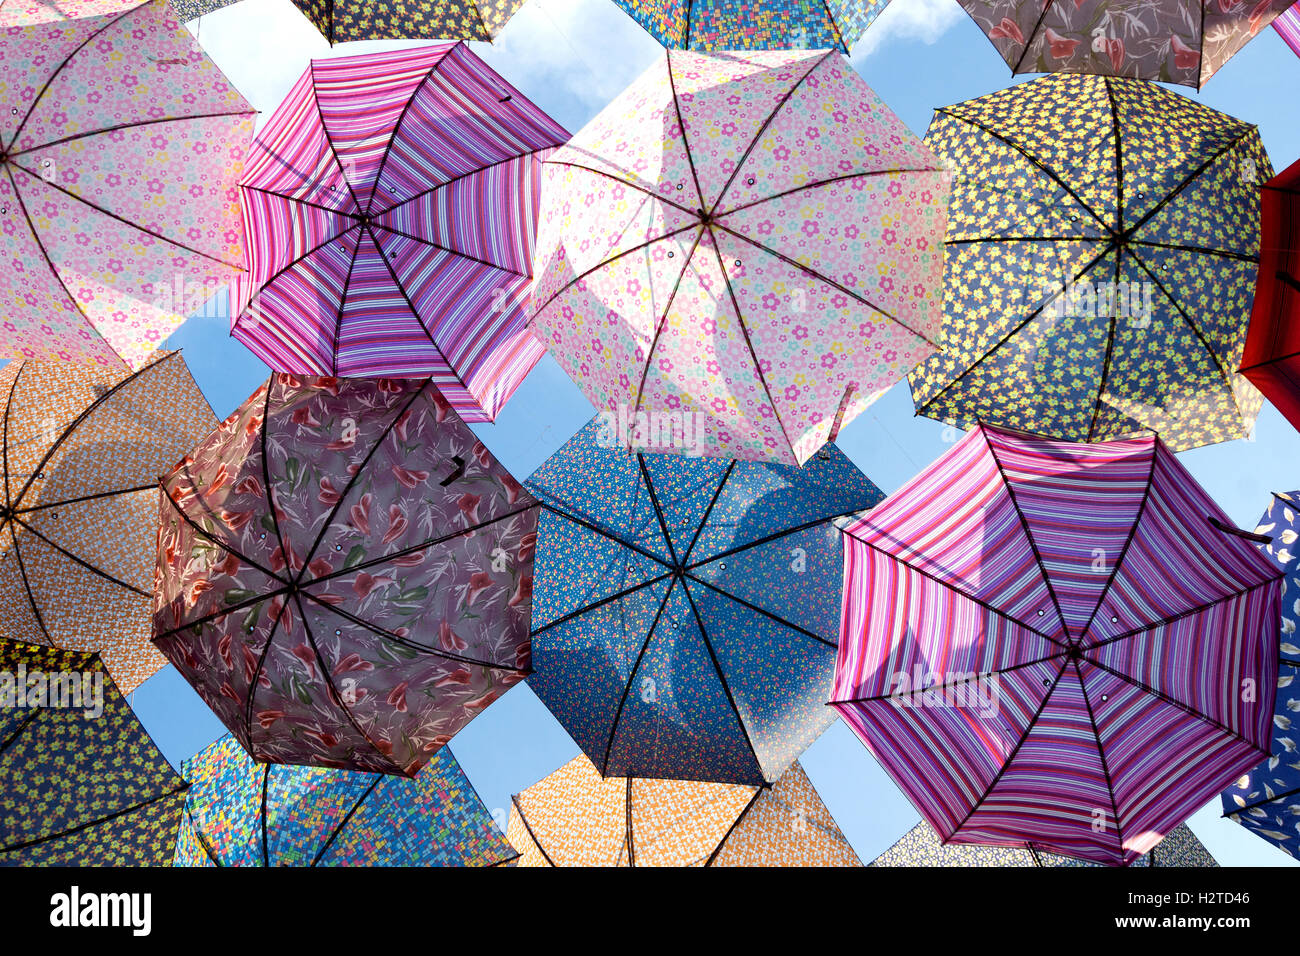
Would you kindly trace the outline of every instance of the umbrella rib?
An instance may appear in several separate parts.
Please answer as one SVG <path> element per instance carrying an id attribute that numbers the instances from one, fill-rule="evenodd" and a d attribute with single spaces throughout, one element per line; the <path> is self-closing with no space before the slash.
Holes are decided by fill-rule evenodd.
<path id="1" fill-rule="evenodd" d="M 1143 496 L 1133 522 L 1094 608 L 1080 633 L 1081 639 L 1089 636 L 1092 625 L 1114 582 L 1136 535 L 1147 508 L 1153 486 L 1159 442 L 1154 439 L 1151 444 L 1151 456 L 1146 484 L 1144 485 Z"/>
<path id="2" fill-rule="evenodd" d="M 45 623 L 34 596 L 26 570 L 17 534 L 13 534 L 11 529 L 14 551 L 24 588 L 36 620 L 47 642 L 52 646 L 57 646 Z"/>
<path id="3" fill-rule="evenodd" d="M 189 629 L 197 627 L 210 621 L 252 606 L 284 593 L 288 589 L 282 588 L 271 592 L 260 594 L 248 599 L 224 607 L 220 610 L 209 613 L 183 624 L 163 631 L 151 638 L 151 642 L 156 644 L 160 640 L 180 634 Z"/>
<path id="4" fill-rule="evenodd" d="M 249 690 L 245 708 L 245 734 L 248 742 L 246 749 L 251 757 L 256 761 L 255 744 L 253 737 L 252 720 L 255 700 L 266 659 L 288 604 L 285 600 L 273 621 L 268 631 L 267 638 L 258 660 L 255 670 L 249 682 Z"/>
<path id="5" fill-rule="evenodd" d="M 288 583 L 276 574 L 257 562 L 221 542 L 209 532 L 204 529 L 186 513 L 172 497 L 164 491 L 163 497 L 184 521 L 188 524 L 201 536 L 229 554 L 233 554 L 241 561 L 254 568 L 273 580 L 287 587 Z"/>
<path id="6" fill-rule="evenodd" d="M 347 272 L 340 296 L 336 314 L 336 320 L 331 353 L 331 367 L 333 376 L 338 377 L 338 354 L 343 316 L 346 305 L 346 299 L 365 232 L 364 228 L 359 230 L 356 243 L 352 251 Z M 373 242 L 374 238 L 372 231 L 371 236 Z M 379 250 L 381 257 L 383 252 Z"/>
<path id="7" fill-rule="evenodd" d="M 336 828 L 332 830 L 328 838 L 314 856 L 311 865 L 313 867 L 317 866 L 329 850 L 338 836 L 347 826 L 353 817 L 381 781 L 381 775 L 375 775 L 374 779 L 361 796 L 357 799 Z"/>
<path id="8" fill-rule="evenodd" d="M 9 144 L 9 149 L 16 144 L 26 124 L 55 80 L 75 57 L 89 44 L 103 33 L 116 25 L 130 15 L 145 7 L 142 3 L 140 6 L 123 12 L 89 34 L 75 49 L 70 52 L 50 75 L 32 101 L 30 106 L 18 125 Z"/>
<path id="9" fill-rule="evenodd" d="M 346 217 L 355 221 L 359 220 L 358 214 L 330 207 L 320 203 L 282 193 L 253 184 L 241 183 L 239 187 L 240 189 L 259 193 L 297 205 L 317 209 L 333 215 Z M 307 174 L 291 168 L 291 171 L 307 179 Z"/>
<path id="10" fill-rule="evenodd" d="M 967 677 L 957 681 L 945 682 L 927 687 L 920 687 L 905 691 L 892 691 L 888 693 L 862 697 L 846 698 L 829 701 L 827 706 L 867 703 L 904 699 L 929 692 L 936 692 L 958 687 L 994 674 L 1006 674 L 1062 657 L 1067 653 L 1063 650 L 1046 656 L 988 671 L 985 675 L 978 673 L 971 677 Z"/>
<path id="11" fill-rule="evenodd" d="M 1156 216 L 1161 209 L 1184 191 L 1184 189 L 1203 173 L 1220 158 L 1239 145 L 1253 132 L 1257 131 L 1257 126 L 1249 125 L 1241 134 L 1226 144 L 1193 171 L 1133 225 L 1125 231 L 1130 237 Z"/>
<path id="12" fill-rule="evenodd" d="M 4 740 L 0 745 L 0 753 L 6 751 L 9 747 L 26 729 L 29 724 L 44 713 L 49 709 L 46 705 L 40 705 L 33 708 L 30 713 L 21 720 L 16 727 Z"/>
<path id="13" fill-rule="evenodd" d="M 276 375 L 274 372 L 268 379 L 266 389 L 260 435 L 261 467 L 265 500 L 271 515 L 273 528 L 289 579 L 294 579 L 294 569 L 291 564 L 291 556 L 279 526 L 277 512 L 277 506 L 274 500 L 269 470 L 269 455 L 267 449 L 267 434 L 269 429 L 270 407 L 271 398 L 276 382 Z M 310 556 L 304 557 L 304 567 Z"/>
<path id="14" fill-rule="evenodd" d="M 217 854 L 199 825 L 195 820 L 187 801 L 185 812 L 197 840 L 207 856 L 218 869 L 225 866 Z"/>
<path id="15" fill-rule="evenodd" d="M 489 267 L 516 277 L 526 279 L 531 278 L 529 275 L 459 250 L 381 223 L 372 223 L 371 230 L 372 237 L 376 228 L 429 246 L 457 257 Z"/>
<path id="16" fill-rule="evenodd" d="M 1008 331 L 1005 336 L 990 347 L 977 359 L 917 408 L 918 414 L 931 406 L 942 396 L 963 380 L 972 371 L 997 351 L 1019 332 L 1040 315 L 1048 303 L 1044 302 L 1027 315 L 1023 321 Z M 1110 240 L 1101 252 L 1075 274 L 1072 281 L 1077 280 L 1086 274 L 1111 251 L 1115 248 L 1114 240 Z"/>
<path id="17" fill-rule="evenodd" d="M 1236 817 L 1249 810 L 1265 806 L 1300 794 L 1300 786 L 1277 794 L 1266 800 L 1258 800 L 1252 803 L 1247 803 L 1230 811 L 1223 812 L 1220 817 L 1231 818 Z"/>
<path id="18" fill-rule="evenodd" d="M 1194 252 L 1200 254 L 1218 256 L 1238 261 L 1258 265 L 1260 257 L 1207 247 L 1194 245 L 1161 243 L 1148 240 L 1130 239 L 1126 245 L 1136 245 L 1173 251 Z"/>
<path id="19" fill-rule="evenodd" d="M 80 832 L 88 828 L 107 823 L 127 814 L 133 813 L 169 797 L 185 792 L 190 785 L 182 780 L 180 786 L 100 818 L 90 820 L 76 826 L 4 847 L 0 853 L 5 853 L 24 849 Z"/>
<path id="20" fill-rule="evenodd" d="M 1201 0 L 1200 7 L 1200 11 L 1201 15 L 1200 20 L 1200 48 L 1198 52 L 1198 60 L 1196 82 L 1196 88 L 1199 93 L 1204 81 L 1203 75 L 1204 65 L 1205 29 L 1205 23 L 1207 0 Z"/>
<path id="21" fill-rule="evenodd" d="M 270 867 L 269 859 L 268 834 L 269 823 L 268 818 L 268 801 L 269 779 L 271 765 L 269 761 L 264 767 L 261 795 L 260 820 L 262 858 L 263 867 Z"/>
<path id="22" fill-rule="evenodd" d="M 722 838 L 704 863 L 704 867 L 712 867 L 728 840 L 747 814 L 755 805 L 767 786 L 766 782 L 762 785 L 756 786 L 754 792 L 742 810 L 731 823 Z"/>
<path id="23" fill-rule="evenodd" d="M 808 69 L 782 96 L 774 105 L 750 142 L 718 194 L 718 198 L 708 209 L 710 217 L 714 216 L 719 205 L 751 155 L 764 134 L 804 81 L 821 65 L 837 53 L 832 49 L 816 59 Z M 705 201 L 701 195 L 701 202 Z"/>
<path id="24" fill-rule="evenodd" d="M 1078 660 L 1071 661 L 1082 692 L 1092 732 L 1096 745 L 1115 822 L 1117 850 L 1122 860 L 1124 852 L 1121 821 L 1114 790 L 1114 786 L 1107 759 L 1103 748 L 1095 715 Z"/>
<path id="25" fill-rule="evenodd" d="M 1114 164 L 1116 183 L 1116 202 L 1117 230 L 1122 234 L 1124 221 L 1124 190 L 1121 131 L 1117 107 L 1109 77 L 1102 77 L 1110 109 L 1115 139 Z M 1113 358 L 1118 318 L 1113 313 L 1109 318 L 1106 345 L 1096 398 L 1085 441 L 1092 442 L 1099 419 Z M 1122 249 L 1116 247 L 1113 289 L 1119 290 L 1121 270 L 1123 258 Z"/>
<path id="26" fill-rule="evenodd" d="M 747 747 L 754 762 L 760 781 L 765 781 L 765 775 L 748 729 L 740 714 L 737 704 L 727 681 L 713 645 L 709 638 L 700 613 L 694 601 L 685 578 L 682 577 L 682 586 L 714 668 L 718 681 L 727 697 L 728 702 L 742 732 Z"/>
<path id="27" fill-rule="evenodd" d="M 3 423 L 3 442 L 0 448 L 3 452 L 5 506 L 7 510 L 12 510 L 13 506 L 11 495 L 9 457 L 9 423 L 13 400 L 17 385 L 26 366 L 27 362 L 23 362 L 18 365 L 18 369 L 11 384 L 6 400 Z"/>
<path id="28" fill-rule="evenodd" d="M 114 496 L 138 493 L 158 489 L 158 483 L 84 495 L 72 498 L 38 504 L 15 510 L 19 513 L 28 514 L 51 508 L 82 503 Z"/>
<path id="29" fill-rule="evenodd" d="M 25 149 L 11 150 L 8 155 L 13 158 L 70 142 L 110 133 L 173 122 L 184 122 L 194 120 L 228 117 L 256 116 L 259 111 L 252 109 L 233 111 L 223 111 L 139 120 L 85 131 L 47 141 Z"/>
<path id="30" fill-rule="evenodd" d="M 1053 587 L 1041 554 L 1038 549 L 1027 520 L 1020 507 L 1012 484 L 985 429 L 981 427 L 980 431 L 1010 499 L 1011 505 L 1017 516 L 1020 526 L 1038 567 L 1044 583 L 1056 609 L 1067 641 L 1071 640 L 1070 630 L 1062 607 Z"/>
<path id="31" fill-rule="evenodd" d="M 258 283 L 259 289 L 266 289 L 282 276 L 328 245 L 341 239 L 354 229 L 358 231 L 358 244 L 360 240 L 360 224 L 354 224 L 336 235 L 327 238 L 293 259 L 262 282 Z M 247 310 L 247 308 L 236 317 L 234 325 L 237 327 L 239 320 Z M 344 212 L 340 215 L 349 215 Z"/>
<path id="32" fill-rule="evenodd" d="M 1164 627 L 1208 610 L 1218 605 L 1246 595 L 1259 588 L 1273 586 L 1286 575 L 1280 571 L 1277 576 L 1247 586 L 1231 593 L 1217 597 L 1201 604 L 1153 622 L 1130 630 L 1106 639 L 1088 645 L 1084 648 L 1090 651 Z"/>
<path id="33" fill-rule="evenodd" d="M 56 551 L 85 569 L 117 585 L 142 597 L 153 598 L 152 592 L 147 592 L 117 578 L 98 568 L 54 542 L 33 527 L 14 515 L 12 520 L 41 540 Z"/>
<path id="34" fill-rule="evenodd" d="M 599 607 L 620 599 L 659 582 L 673 575 L 665 573 L 623 590 L 610 595 L 595 602 L 579 608 L 531 631 L 530 637 L 534 637 L 553 627 L 558 626 Z"/>
<path id="35" fill-rule="evenodd" d="M 724 596 L 749 609 L 769 618 L 802 635 L 813 639 L 824 645 L 833 649 L 837 648 L 838 644 L 792 622 L 786 620 L 775 614 L 718 587 L 709 582 L 688 573 L 689 580 L 702 585 Z"/>
<path id="36" fill-rule="evenodd" d="M 1113 238 L 1105 236 L 983 236 L 974 238 L 958 239 L 944 239 L 944 245 L 961 245 L 991 242 L 1102 242 L 1113 243 Z"/>
<path id="37" fill-rule="evenodd" d="M 712 241 L 713 250 L 739 325 L 742 333 L 756 373 L 762 385 L 768 401 L 786 444 L 790 447 L 793 456 L 794 445 L 782 420 L 770 387 L 762 370 L 761 365 L 748 329 L 746 325 L 729 275 L 724 265 L 713 228 L 706 226 Z"/>
<path id="38" fill-rule="evenodd" d="M 740 205 L 718 211 L 715 215 L 719 217 L 728 216 L 803 191 L 852 179 L 860 179 L 881 176 L 931 172 L 940 173 L 944 171 L 933 167 L 921 167 L 913 169 L 888 169 L 861 171 L 808 182 Z"/>
<path id="39" fill-rule="evenodd" d="M 619 185 L 634 189 L 653 199 L 687 214 L 696 220 L 682 229 L 699 226 L 697 210 L 693 210 L 667 197 L 662 196 L 646 187 L 622 178 L 607 171 L 598 169 L 568 160 L 551 159 L 547 161 L 547 165 L 564 166 L 582 170 L 591 174 L 603 177 Z M 566 151 L 578 151 L 580 147 L 566 146 Z M 594 159 L 602 159 L 597 154 L 591 153 Z"/>
<path id="40" fill-rule="evenodd" d="M 839 282 L 792 258 L 729 227 L 721 222 L 714 222 L 713 226 L 748 243 L 794 268 L 831 287 L 870 308 L 913 335 L 929 344 L 937 346 L 938 344 L 924 333 L 915 329 L 885 309 L 872 302 L 864 296 Z"/>
<path id="41" fill-rule="evenodd" d="M 372 220 L 385 216 L 397 209 L 428 196 L 469 177 L 486 171 L 536 154 L 540 152 L 562 146 L 564 142 L 556 142 L 545 146 L 527 150 L 464 172 L 457 174 L 442 182 L 371 214 Z"/>
<path id="42" fill-rule="evenodd" d="M 690 37 L 692 22 L 691 17 L 694 0 L 687 0 L 685 15 L 683 47 L 690 50 Z"/>
<path id="43" fill-rule="evenodd" d="M 827 0 L 822 0 L 822 5 L 825 10 L 827 19 L 838 43 L 840 51 L 846 56 L 850 55 L 849 47 L 841 32 L 839 27 L 829 7 Z"/>
<path id="44" fill-rule="evenodd" d="M 657 628 L 674 586 L 677 582 L 677 576 L 673 574 L 671 583 L 665 594 L 631 670 L 619 702 L 611 727 L 600 772 L 602 777 L 606 776 L 613 743 L 616 737 L 620 720 L 637 671 Z"/>
<path id="45" fill-rule="evenodd" d="M 650 501 L 660 528 L 668 547 L 674 568 L 679 564 L 673 544 L 656 494 L 642 454 L 636 453 L 637 460 L 641 475 L 649 495 Z"/>
<path id="46" fill-rule="evenodd" d="M 733 472 L 736 463 L 734 459 L 728 462 L 721 479 L 706 509 L 682 559 L 682 565 L 689 567 L 690 556 L 700 536 L 710 517 L 727 481 Z"/>
<path id="47" fill-rule="evenodd" d="M 626 816 L 626 840 L 628 855 L 628 864 L 630 868 L 635 868 L 635 838 L 633 822 L 632 797 L 632 785 L 633 777 L 629 774 L 626 778 L 625 812 Z"/>
<path id="48" fill-rule="evenodd" d="M 845 513 L 822 516 L 782 530 L 765 535 L 753 541 L 730 548 L 699 560 L 686 567 L 687 571 L 693 570 L 702 566 L 751 548 L 754 548 L 786 536 L 801 532 L 825 523 L 856 515 L 859 511 L 855 510 Z"/>
<path id="49" fill-rule="evenodd" d="M 694 162 L 689 140 L 687 127 L 680 108 L 671 59 L 672 49 L 667 47 L 665 51 L 670 97 L 681 133 L 683 151 L 686 156 L 700 203 L 700 212 L 706 207 L 708 201 L 704 194 Z"/>
<path id="50" fill-rule="evenodd" d="M 354 188 L 347 176 L 324 118 L 323 109 L 319 101 L 315 73 L 315 60 L 309 63 L 308 72 L 310 79 L 312 101 L 315 106 L 320 127 L 333 159 L 352 199 L 353 206 L 360 215 L 362 207 Z M 333 46 L 332 31 L 333 8 L 331 3 L 331 46 Z"/>
<path id="51" fill-rule="evenodd" d="M 528 835 L 539 852 L 549 866 L 553 867 L 557 866 L 547 852 L 534 832 L 526 816 L 523 811 L 518 799 L 518 795 L 511 795 L 511 801 Z"/>
<path id="52" fill-rule="evenodd" d="M 852 530 L 843 530 L 845 535 L 896 562 L 901 564 L 963 598 L 1029 632 L 1058 647 L 1065 648 L 1068 646 L 1057 639 L 1015 618 L 1008 613 L 943 579 L 872 542 L 859 537 Z M 927 557 L 918 552 L 917 557 Z"/>
<path id="53" fill-rule="evenodd" d="M 1035 36 L 1042 25 L 1047 13 L 1052 6 L 1053 0 L 1046 0 L 1043 6 L 1037 21 L 1026 38 L 1019 57 L 1016 63 L 1012 68 L 1013 76 L 1018 74 Z"/>
<path id="54" fill-rule="evenodd" d="M 693 242 L 690 249 L 684 257 L 681 270 L 667 298 L 653 337 L 648 347 L 644 366 L 638 385 L 637 397 L 633 407 L 632 420 L 639 414 L 645 386 L 653 359 L 654 350 L 668 324 L 668 316 L 674 300 L 704 233 L 704 229 L 700 229 Z M 630 429 L 628 440 L 628 452 L 632 451 Z"/>
<path id="55" fill-rule="evenodd" d="M 579 517 L 572 513 L 545 502 L 539 502 L 541 508 L 597 533 L 645 557 L 649 558 L 663 567 L 671 569 L 672 565 L 642 547 L 626 541 L 613 532 L 609 531 L 590 521 Z"/>

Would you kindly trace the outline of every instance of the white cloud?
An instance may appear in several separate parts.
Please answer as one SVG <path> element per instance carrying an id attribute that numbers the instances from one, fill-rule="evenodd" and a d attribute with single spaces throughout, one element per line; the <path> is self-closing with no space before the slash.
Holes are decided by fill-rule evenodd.
<path id="1" fill-rule="evenodd" d="M 927 44 L 933 44 L 966 14 L 955 0 L 892 0 L 871 25 L 853 51 L 853 60 L 864 59 L 891 39 L 918 40 Z"/>

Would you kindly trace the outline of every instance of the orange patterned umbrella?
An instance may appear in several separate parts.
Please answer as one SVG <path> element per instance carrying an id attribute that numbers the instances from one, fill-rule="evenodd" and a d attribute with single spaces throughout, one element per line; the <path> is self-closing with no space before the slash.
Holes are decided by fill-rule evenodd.
<path id="1" fill-rule="evenodd" d="M 3 456 L 4 499 L 0 506 L 0 637 L 99 654 L 122 693 L 129 693 L 167 662 L 151 645 L 151 605 L 158 533 L 158 480 L 218 424 L 178 352 L 160 352 L 136 373 L 52 363 L 12 362 L 0 370 L 0 399 L 4 405 L 0 452 Z"/>
<path id="2" fill-rule="evenodd" d="M 798 761 L 773 785 L 765 787 L 640 778 L 602 778 L 588 758 L 581 755 L 513 799 L 507 836 L 520 855 L 519 866 L 857 866 L 861 863 L 822 802 Z"/>

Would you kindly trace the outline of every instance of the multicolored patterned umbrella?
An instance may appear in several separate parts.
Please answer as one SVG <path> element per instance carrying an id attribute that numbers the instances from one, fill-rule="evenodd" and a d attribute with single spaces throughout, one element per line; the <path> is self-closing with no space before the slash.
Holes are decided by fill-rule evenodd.
<path id="1" fill-rule="evenodd" d="M 0 639 L 0 865 L 163 866 L 171 859 L 187 786 L 157 749 L 96 656 Z"/>
<path id="2" fill-rule="evenodd" d="M 180 25 L 163 0 L 153 0 L 121 12 L 41 24 L 55 15 L 46 3 L 5 5 L 0 49 L 0 98 L 10 106 L 0 112 L 0 207 L 6 268 L 0 281 L 4 318 L 0 333 L 0 356 L 137 369 L 174 329 L 242 270 L 243 238 L 236 187 L 252 136 L 254 111 Z"/>
<path id="3" fill-rule="evenodd" d="M 1296 634 L 1300 618 L 1300 542 L 1300 490 L 1275 496 L 1255 531 L 1271 540 L 1261 548 L 1286 574 L 1281 602 L 1279 664 L 1276 701 L 1273 716 L 1271 754 L 1222 793 L 1224 814 L 1294 857 L 1300 857 L 1300 752 L 1295 735 L 1300 725 L 1300 639 Z"/>
<path id="4" fill-rule="evenodd" d="M 262 131 L 241 187 L 249 240 L 249 277 L 236 294 L 232 333 L 273 368 L 294 373 L 355 376 L 430 376 L 466 421 L 490 421 L 545 351 L 526 326 L 541 160 L 568 135 L 461 44 L 457 43 L 313 62 Z"/>
<path id="5" fill-rule="evenodd" d="M 463 726 L 527 672 L 536 504 L 466 427 L 428 380 L 301 379 L 277 373 L 163 481 L 154 622 L 154 641 L 255 759 L 413 776 Z"/>
<path id="6" fill-rule="evenodd" d="M 173 861 L 180 866 L 495 866 L 517 858 L 448 748 L 443 748 L 413 779 L 330 769 L 256 763 L 229 734 L 181 765 L 190 785 Z"/>
<path id="7" fill-rule="evenodd" d="M 551 775 L 513 798 L 507 835 L 519 854 L 519 866 L 860 866 L 860 862 L 797 761 L 771 787 L 635 778 L 603 778 L 587 757 L 579 756 Z"/>
<path id="8" fill-rule="evenodd" d="M 1214 4 L 1200 0 L 1075 0 L 1071 3 L 1037 0 L 957 0 L 988 37 L 1014 73 L 1082 73 L 1160 81 L 1199 88 L 1237 52 L 1295 0 L 1220 0 Z"/>
<path id="9" fill-rule="evenodd" d="M 1239 372 L 1259 255 L 1259 185 L 1273 174 L 1256 128 L 1149 82 L 1058 74 L 937 111 L 925 140 L 956 174 L 948 222 L 944 350 L 919 366 L 910 376 L 917 412 L 965 427 L 977 420 L 1072 441 L 1099 441 L 1156 431 L 1174 451 L 1248 435 L 1263 400 Z"/>
<path id="10" fill-rule="evenodd" d="M 368 39 L 436 39 L 492 41 L 525 0 L 293 0 L 293 2 L 331 44 Z"/>
<path id="11" fill-rule="evenodd" d="M 805 468 L 659 454 L 626 454 L 614 430 L 597 418 L 546 461 L 526 485 L 545 507 L 540 523 L 533 639 L 534 672 L 528 683 L 604 776 L 633 776 L 757 784 L 775 781 L 835 718 L 825 704 L 834 662 L 841 592 L 842 546 L 832 518 L 875 505 L 884 496 L 836 447 L 826 445 Z"/>
<path id="12" fill-rule="evenodd" d="M 1031 845 L 1024 847 L 942 843 L 937 833 L 926 822 L 921 822 L 868 865 L 875 867 L 1071 867 L 1100 865 L 1051 853 L 1041 852 Z M 1152 850 L 1140 857 L 1133 866 L 1181 867 L 1218 867 L 1218 863 L 1185 823 L 1181 824 L 1161 840 Z"/>
<path id="13" fill-rule="evenodd" d="M 1300 160 L 1263 185 L 1261 193 L 1261 251 L 1254 302 L 1240 369 L 1287 418 L 1295 427 L 1300 428 Z"/>
<path id="14" fill-rule="evenodd" d="M 683 412 L 703 417 L 706 455 L 802 464 L 933 348 L 938 334 L 948 182 L 936 159 L 834 51 L 774 51 L 717 55 L 671 51 L 545 163 L 533 326 L 596 408 L 628 418 Z"/>
<path id="15" fill-rule="evenodd" d="M 679 49 L 707 50 L 835 48 L 847 55 L 889 0 L 758 0 L 752 3 L 736 3 L 723 0 L 693 0 L 683 3 L 665 3 L 660 0 L 614 0 L 618 5 L 665 47 Z"/>
<path id="16" fill-rule="evenodd" d="M 1300 56 L 1300 7 L 1292 6 L 1273 19 L 1273 27 L 1286 43 L 1296 54 Z"/>
<path id="17" fill-rule="evenodd" d="M 1106 864 L 1131 863 L 1267 752 L 1277 671 L 1276 630 L 1281 572 L 1229 520 L 1161 441 L 1153 437 L 1088 445 L 1063 443 L 979 426 L 875 510 L 846 522 L 845 606 L 832 703 L 945 842 L 1023 846 Z"/>
<path id="18" fill-rule="evenodd" d="M 157 477 L 172 467 L 218 424 L 178 352 L 155 353 L 138 373 L 37 362 L 11 362 L 0 371 L 4 413 L 0 444 L 4 473 L 4 500 L 0 507 L 0 637 L 99 654 L 122 692 L 129 693 L 167 663 L 151 644 L 150 614 L 157 546 Z"/>

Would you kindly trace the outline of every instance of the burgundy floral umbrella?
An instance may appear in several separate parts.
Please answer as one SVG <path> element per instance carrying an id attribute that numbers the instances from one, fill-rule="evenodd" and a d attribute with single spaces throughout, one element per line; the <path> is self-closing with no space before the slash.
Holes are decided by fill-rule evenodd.
<path id="1" fill-rule="evenodd" d="M 530 669 L 529 631 L 537 504 L 474 436 L 429 381 L 305 378 L 276 374 L 164 480 L 153 639 L 256 760 L 413 775 L 463 726 Z"/>

